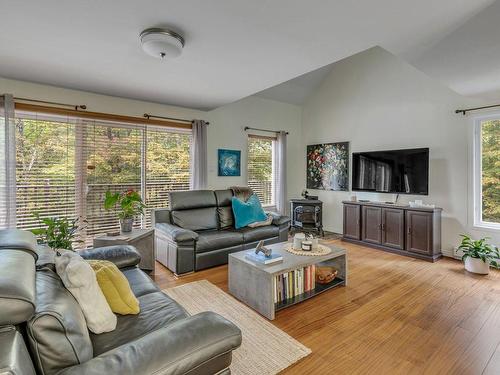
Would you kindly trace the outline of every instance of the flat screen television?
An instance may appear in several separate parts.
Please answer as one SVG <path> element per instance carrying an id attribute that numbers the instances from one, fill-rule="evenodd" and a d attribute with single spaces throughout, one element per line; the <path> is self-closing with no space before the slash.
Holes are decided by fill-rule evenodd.
<path id="1" fill-rule="evenodd" d="M 352 190 L 357 191 L 377 192 L 382 193 L 428 195 L 429 152 L 429 148 L 419 148 L 417 149 L 410 149 L 368 152 L 360 152 L 352 154 Z"/>

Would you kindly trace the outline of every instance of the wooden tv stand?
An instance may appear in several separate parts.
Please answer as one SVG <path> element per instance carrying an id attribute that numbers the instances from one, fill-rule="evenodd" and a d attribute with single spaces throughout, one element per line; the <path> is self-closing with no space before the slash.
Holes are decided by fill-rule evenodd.
<path id="1" fill-rule="evenodd" d="M 442 256 L 441 249 L 441 208 L 412 208 L 406 205 L 399 205 L 375 202 L 343 201 L 343 240 L 354 243 L 363 244 L 378 249 L 434 262 Z"/>

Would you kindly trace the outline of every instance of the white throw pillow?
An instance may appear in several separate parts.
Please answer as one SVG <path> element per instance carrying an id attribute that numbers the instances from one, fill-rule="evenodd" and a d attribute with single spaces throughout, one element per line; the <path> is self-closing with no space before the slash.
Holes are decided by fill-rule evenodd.
<path id="1" fill-rule="evenodd" d="M 248 223 L 248 227 L 254 228 L 257 227 L 272 225 L 271 224 L 273 220 L 273 216 L 271 214 L 267 214 L 267 219 L 263 221 L 256 222 L 249 224 Z"/>
<path id="2" fill-rule="evenodd" d="M 116 328 L 117 323 L 117 319 L 106 300 L 105 297 L 98 284 L 95 273 L 89 264 L 79 255 L 71 251 L 66 251 L 60 256 L 55 257 L 56 270 L 62 281 L 65 286 L 75 298 L 79 304 L 83 312 L 86 319 L 88 329 L 92 332 L 96 334 L 112 331 Z"/>

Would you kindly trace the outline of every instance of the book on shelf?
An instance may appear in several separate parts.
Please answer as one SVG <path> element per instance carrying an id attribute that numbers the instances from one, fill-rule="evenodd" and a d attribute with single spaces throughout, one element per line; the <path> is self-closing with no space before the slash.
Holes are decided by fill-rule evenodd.
<path id="1" fill-rule="evenodd" d="M 255 252 L 248 252 L 245 257 L 250 260 L 256 262 L 267 265 L 270 264 L 279 263 L 283 261 L 283 259 L 282 255 L 278 254 L 272 254 L 268 257 L 263 254 L 259 253 L 260 254 L 255 254 Z"/>
<path id="2" fill-rule="evenodd" d="M 274 291 L 275 303 L 284 302 L 288 300 L 310 292 L 315 289 L 315 265 L 312 265 L 287 272 L 282 274 L 276 275 L 273 284 L 275 289 Z"/>

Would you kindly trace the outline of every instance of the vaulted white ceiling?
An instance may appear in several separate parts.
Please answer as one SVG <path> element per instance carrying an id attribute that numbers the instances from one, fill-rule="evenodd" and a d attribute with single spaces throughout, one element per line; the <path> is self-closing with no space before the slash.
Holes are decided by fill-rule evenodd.
<path id="1" fill-rule="evenodd" d="M 408 51 L 403 56 L 417 68 L 440 81 L 455 91 L 466 96 L 480 98 L 486 101 L 500 101 L 500 0 L 496 2 L 477 14 L 461 25 L 457 29 L 437 40 L 426 49 L 419 51 Z"/>
<path id="2" fill-rule="evenodd" d="M 78 1 L 36 0 L 0 0 L 0 76 L 118 96 L 203 109 L 210 109 L 243 98 L 334 62 L 378 44 L 396 54 L 424 50 L 494 1 L 490 0 L 359 0 L 355 1 L 293 0 L 188 0 L 184 1 L 164 0 L 82 0 Z M 167 61 L 156 60 L 144 54 L 139 45 L 138 35 L 144 28 L 167 26 L 185 35 L 186 45 L 182 57 Z"/>

